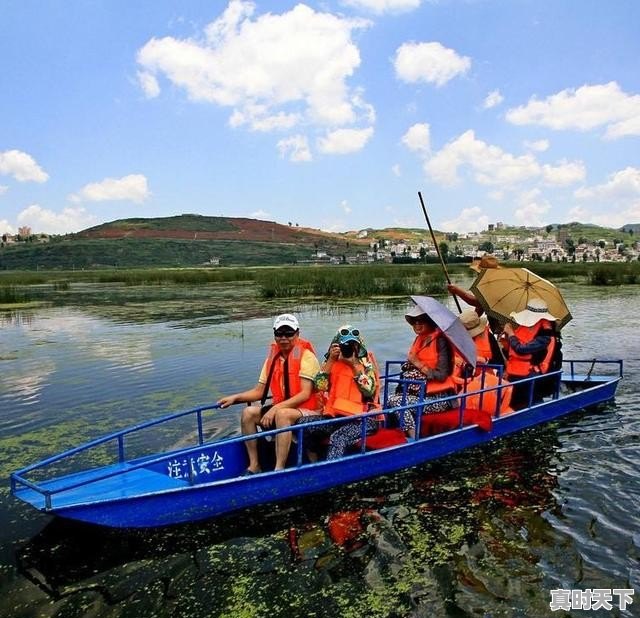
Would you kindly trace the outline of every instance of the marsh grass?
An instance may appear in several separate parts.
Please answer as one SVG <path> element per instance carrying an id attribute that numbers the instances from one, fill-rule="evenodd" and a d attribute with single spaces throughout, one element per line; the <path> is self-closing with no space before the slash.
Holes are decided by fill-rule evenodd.
<path id="1" fill-rule="evenodd" d="M 613 286 L 629 284 L 636 284 L 640 283 L 640 263 L 636 262 L 631 262 L 624 264 L 600 264 L 594 268 L 589 274 L 589 281 L 591 285 L 606 286 Z"/>
<path id="2" fill-rule="evenodd" d="M 0 286 L 0 304 L 15 304 L 28 302 L 32 300 L 31 296 L 27 293 L 19 289 L 13 285 L 6 286 Z"/>
<path id="3" fill-rule="evenodd" d="M 424 267 L 406 266 L 369 266 L 319 267 L 269 270 L 258 274 L 257 281 L 262 297 L 267 299 L 312 296 L 318 296 L 332 298 L 348 298 L 378 296 L 397 296 L 415 294 L 439 294 L 445 292 L 445 282 L 441 273 L 433 269 L 426 271 Z"/>

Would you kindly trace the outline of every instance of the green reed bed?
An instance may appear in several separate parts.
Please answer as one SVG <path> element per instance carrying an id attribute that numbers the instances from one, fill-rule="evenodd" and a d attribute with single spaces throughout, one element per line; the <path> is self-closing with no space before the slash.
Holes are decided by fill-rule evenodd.
<path id="1" fill-rule="evenodd" d="M 202 285 L 213 283 L 239 281 L 252 281 L 255 277 L 255 272 L 248 269 L 138 269 L 132 270 L 107 271 L 97 273 L 93 281 L 101 283 L 122 283 L 129 286 L 144 285 L 167 284 L 190 285 Z"/>
<path id="2" fill-rule="evenodd" d="M 4 285 L 0 287 L 0 304 L 14 304 L 30 302 L 33 298 L 27 293 L 13 285 Z"/>
<path id="3" fill-rule="evenodd" d="M 378 265 L 365 265 L 361 266 L 335 266 L 281 269 L 265 271 L 257 273 L 257 280 L 262 298 L 268 299 L 279 298 L 302 297 L 348 298 L 378 296 L 398 296 L 414 294 L 440 294 L 445 292 L 445 282 L 441 271 L 420 266 Z"/>
<path id="4" fill-rule="evenodd" d="M 12 285 L 34 285 L 39 284 L 66 285 L 79 282 L 92 283 L 119 283 L 133 286 L 138 285 L 175 284 L 196 285 L 220 282 L 243 281 L 249 281 L 255 279 L 255 272 L 250 269 L 235 268 L 215 269 L 159 269 L 118 269 L 96 270 L 56 271 L 42 271 L 37 273 L 26 271 L 0 272 L 0 287 Z"/>
<path id="5" fill-rule="evenodd" d="M 591 269 L 589 276 L 589 281 L 591 285 L 606 286 L 613 286 L 629 284 L 640 284 L 640 262 L 631 262 L 619 264 L 599 264 Z"/>

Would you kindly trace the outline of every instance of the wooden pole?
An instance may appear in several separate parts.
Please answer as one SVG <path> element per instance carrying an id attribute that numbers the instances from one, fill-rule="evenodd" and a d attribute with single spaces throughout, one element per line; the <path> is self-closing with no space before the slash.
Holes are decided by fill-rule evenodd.
<path id="1" fill-rule="evenodd" d="M 418 191 L 418 195 L 427 225 L 431 235 L 432 239 L 444 273 L 447 283 L 451 284 L 452 283 L 438 245 L 431 225 L 429 219 L 425 205 L 420 191 Z M 459 313 L 462 313 L 462 309 L 456 296 L 453 295 L 454 300 Z"/>

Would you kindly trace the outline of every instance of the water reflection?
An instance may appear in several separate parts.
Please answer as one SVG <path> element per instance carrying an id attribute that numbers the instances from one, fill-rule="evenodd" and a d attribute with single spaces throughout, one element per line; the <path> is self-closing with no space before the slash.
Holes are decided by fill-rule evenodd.
<path id="1" fill-rule="evenodd" d="M 539 513 L 554 506 L 553 489 L 557 482 L 550 463 L 558 444 L 554 430 L 533 431 L 531 436 L 506 440 L 499 449 L 485 448 L 411 471 L 305 499 L 208 522 L 160 530 L 123 533 L 55 520 L 16 552 L 19 571 L 55 601 L 49 614 L 87 602 L 87 591 L 100 592 L 89 607 L 111 607 L 117 616 L 135 602 L 140 616 L 218 615 L 240 603 L 268 604 L 270 616 L 314 615 L 359 615 L 372 605 L 390 610 L 379 615 L 439 615 L 503 607 L 505 603 L 541 610 L 534 615 L 544 616 L 548 596 L 540 590 L 539 553 L 534 547 L 548 544 L 550 526 L 533 525 Z M 141 604 L 139 588 L 152 592 Z M 519 584 L 512 584 L 514 569 L 519 572 Z"/>
<path id="2" fill-rule="evenodd" d="M 640 483 L 636 475 L 640 447 L 640 388 L 636 328 L 630 304 L 638 302 L 636 289 L 598 290 L 569 286 L 565 293 L 575 319 L 563 330 L 565 354 L 570 357 L 619 356 L 625 359 L 625 378 L 619 389 L 616 405 L 410 471 L 293 502 L 191 526 L 144 532 L 105 531 L 55 520 L 33 536 L 48 520 L 0 493 L 0 615 L 32 617 L 80 615 L 193 616 L 267 615 L 280 616 L 551 616 L 548 605 L 550 588 L 633 587 L 640 592 Z M 245 289 L 194 298 L 191 310 L 185 298 L 145 303 L 42 308 L 3 319 L 0 369 L 0 470 L 3 474 L 87 439 L 174 410 L 186 409 L 253 384 L 269 343 L 272 316 L 284 310 L 298 313 L 304 333 L 322 353 L 339 323 L 356 323 L 380 360 L 403 358 L 413 336 L 403 319 L 407 299 L 382 303 L 348 302 L 261 303 Z M 215 431 L 222 436 L 238 432 L 238 408 L 215 414 Z"/>

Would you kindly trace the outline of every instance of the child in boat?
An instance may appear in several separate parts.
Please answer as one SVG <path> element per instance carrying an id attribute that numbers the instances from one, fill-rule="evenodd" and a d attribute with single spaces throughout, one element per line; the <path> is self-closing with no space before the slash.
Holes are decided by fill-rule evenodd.
<path id="1" fill-rule="evenodd" d="M 263 428 L 288 427 L 302 417 L 311 417 L 320 418 L 321 402 L 314 389 L 314 379 L 320 368 L 312 343 L 300 338 L 298 319 L 292 314 L 283 314 L 276 317 L 273 326 L 274 341 L 270 346 L 268 354 L 262 368 L 258 382 L 252 389 L 224 397 L 218 401 L 222 409 L 239 402 L 251 404 L 243 409 L 241 416 L 241 429 L 243 435 L 256 433 L 259 425 Z M 276 469 L 284 469 L 288 455 L 292 437 L 290 432 L 282 432 L 276 435 Z M 245 441 L 249 462 L 246 474 L 253 474 L 261 471 L 258 455 L 258 448 L 255 440 Z M 265 405 L 270 389 L 273 397 L 271 405 Z"/>
<path id="2" fill-rule="evenodd" d="M 379 408 L 379 391 L 380 383 L 378 367 L 374 356 L 367 348 L 359 330 L 350 325 L 345 325 L 340 327 L 331 342 L 320 371 L 315 378 L 315 385 L 324 398 L 323 418 L 354 417 Z M 362 420 L 338 423 L 334 426 L 328 424 L 315 431 L 305 432 L 305 443 L 313 447 L 312 443 L 323 437 L 329 436 L 327 459 L 336 459 L 343 456 L 349 447 L 356 444 L 362 437 Z M 375 417 L 367 417 L 364 422 L 367 435 L 374 433 L 379 427 Z M 307 417 L 298 419 L 297 424 L 311 422 L 318 419 Z"/>

